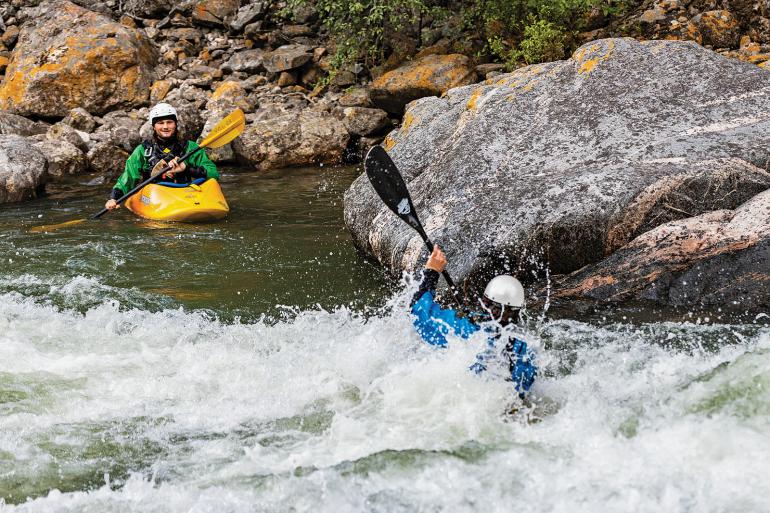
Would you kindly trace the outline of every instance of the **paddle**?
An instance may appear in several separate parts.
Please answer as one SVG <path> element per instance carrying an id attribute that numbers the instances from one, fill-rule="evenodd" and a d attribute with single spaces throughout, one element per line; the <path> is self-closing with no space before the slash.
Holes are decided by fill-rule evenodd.
<path id="1" fill-rule="evenodd" d="M 205 148 L 218 148 L 232 141 L 242 133 L 245 126 L 245 119 L 244 114 L 241 109 L 237 109 L 231 113 L 220 121 L 199 144 L 197 148 L 188 152 L 177 160 L 181 163 L 191 156 Z M 89 219 L 96 219 L 111 210 L 105 208 L 100 211 L 89 218 L 79 219 L 53 225 L 46 225 L 34 227 L 29 230 L 31 232 L 38 232 L 51 231 L 58 228 L 75 225 L 83 222 Z M 117 204 L 120 205 L 137 192 L 150 183 L 160 178 L 163 174 L 172 169 L 172 166 L 168 165 L 158 175 L 152 176 L 135 187 L 117 200 Z"/>
<path id="2" fill-rule="evenodd" d="M 365 158 L 364 167 L 367 175 L 373 187 L 386 206 L 418 233 L 431 253 L 433 251 L 434 245 L 427 235 L 418 217 L 405 183 L 395 164 L 384 149 L 380 146 L 375 146 L 370 149 Z M 462 304 L 454 283 L 446 269 L 442 274 L 458 304 Z"/>

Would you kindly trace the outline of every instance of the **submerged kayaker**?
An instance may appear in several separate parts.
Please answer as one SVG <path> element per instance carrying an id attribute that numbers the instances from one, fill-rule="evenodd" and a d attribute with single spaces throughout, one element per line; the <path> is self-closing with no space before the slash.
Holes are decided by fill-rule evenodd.
<path id="1" fill-rule="evenodd" d="M 118 179 L 105 206 L 109 211 L 119 207 L 117 200 L 143 181 L 160 172 L 170 164 L 174 167 L 162 175 L 161 180 L 176 183 L 188 183 L 199 178 L 211 178 L 218 179 L 220 175 L 215 165 L 208 157 L 204 151 L 197 152 L 184 162 L 177 162 L 179 157 L 199 146 L 193 141 L 182 142 L 178 138 L 178 120 L 176 108 L 166 103 L 159 103 L 150 110 L 149 119 L 153 128 L 153 140 L 146 140 L 136 147 L 126 162 L 124 171 Z"/>
<path id="2" fill-rule="evenodd" d="M 497 276 L 488 283 L 481 301 L 484 311 L 480 318 L 472 320 L 468 317 L 462 316 L 454 309 L 442 308 L 434 299 L 436 286 L 441 272 L 445 269 L 447 262 L 446 257 L 439 247 L 435 246 L 433 251 L 426 263 L 419 289 L 412 299 L 411 308 L 415 327 L 424 340 L 430 344 L 443 347 L 447 345 L 447 335 L 451 334 L 466 339 L 483 328 L 488 334 L 487 349 L 476 357 L 476 362 L 471 365 L 469 369 L 478 374 L 487 370 L 487 365 L 501 353 L 506 364 L 509 375 L 522 399 L 534 382 L 537 372 L 532 351 L 527 348 L 526 342 L 504 332 L 503 327 L 518 324 L 520 310 L 524 305 L 524 289 L 516 278 L 506 275 Z M 490 322 L 482 328 L 478 323 L 484 321 L 497 321 Z"/>

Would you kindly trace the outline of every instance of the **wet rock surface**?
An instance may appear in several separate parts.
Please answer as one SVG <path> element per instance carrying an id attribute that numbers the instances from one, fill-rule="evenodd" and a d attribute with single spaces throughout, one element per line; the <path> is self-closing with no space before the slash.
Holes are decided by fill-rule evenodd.
<path id="1" fill-rule="evenodd" d="M 574 299 L 586 299 L 614 303 L 637 299 L 673 306 L 703 305 L 723 308 L 755 311 L 770 306 L 770 229 L 770 191 L 765 191 L 733 210 L 720 210 L 664 224 L 638 237 L 606 259 L 572 274 L 555 280 L 553 298 L 557 300 Z"/>
<path id="2" fill-rule="evenodd" d="M 0 204 L 5 203 L 17 202 L 36 197 L 40 194 L 47 178 L 47 164 L 45 156 L 26 139 L 17 135 L 0 135 Z"/>
<path id="3" fill-rule="evenodd" d="M 442 98 L 425 98 L 410 104 L 400 129 L 390 134 L 384 144 L 403 173 L 428 234 L 446 249 L 454 278 L 476 287 L 501 270 L 520 272 L 546 268 L 556 274 L 568 273 L 600 261 L 638 236 L 662 224 L 715 210 L 735 208 L 770 185 L 767 171 L 770 118 L 767 113 L 770 76 L 758 67 L 722 57 L 693 43 L 660 41 L 640 42 L 629 39 L 607 39 L 582 46 L 569 60 L 527 67 L 476 85 L 451 90 Z M 395 272 L 417 268 L 426 250 L 418 236 L 383 206 L 363 175 L 346 191 L 345 220 L 358 246 Z"/>

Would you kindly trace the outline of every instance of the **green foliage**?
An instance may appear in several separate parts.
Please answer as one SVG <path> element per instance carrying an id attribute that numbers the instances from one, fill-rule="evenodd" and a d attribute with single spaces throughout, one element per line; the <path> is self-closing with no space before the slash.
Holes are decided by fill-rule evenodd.
<path id="1" fill-rule="evenodd" d="M 563 58 L 565 53 L 565 33 L 551 22 L 540 19 L 525 27 L 524 32 L 524 39 L 520 42 L 518 52 L 515 52 L 514 57 L 520 57 L 528 64 L 540 62 L 557 60 Z"/>
<path id="2" fill-rule="evenodd" d="M 371 66 L 383 61 L 390 46 L 390 41 L 398 34 L 407 34 L 418 38 L 423 17 L 441 14 L 442 9 L 431 3 L 432 0 L 317 0 L 313 3 L 323 22 L 335 40 L 338 47 L 332 64 L 338 68 L 357 60 L 363 61 L 366 65 Z M 300 6 L 308 3 L 312 0 L 288 0 L 284 13 L 290 12 Z"/>
<path id="3" fill-rule="evenodd" d="M 429 28 L 455 40 L 470 42 L 469 47 L 500 60 L 510 69 L 520 65 L 564 58 L 566 53 L 575 45 L 576 34 L 584 28 L 590 11 L 598 12 L 605 16 L 617 15 L 629 0 L 287 0 L 284 15 L 304 5 L 312 4 L 337 45 L 332 60 L 331 74 L 354 62 L 363 62 L 368 68 L 381 63 L 396 49 L 396 42 L 411 38 L 416 48 L 421 42 L 422 28 Z M 461 23 L 441 24 L 454 13 Z"/>
<path id="4" fill-rule="evenodd" d="M 528 64 L 564 58 L 567 51 L 574 43 L 575 35 L 584 27 L 588 13 L 595 9 L 604 16 L 616 15 L 626 0 L 474 0 L 464 12 L 465 30 L 472 30 L 484 40 L 486 51 L 506 64 L 509 69 L 524 63 Z"/>

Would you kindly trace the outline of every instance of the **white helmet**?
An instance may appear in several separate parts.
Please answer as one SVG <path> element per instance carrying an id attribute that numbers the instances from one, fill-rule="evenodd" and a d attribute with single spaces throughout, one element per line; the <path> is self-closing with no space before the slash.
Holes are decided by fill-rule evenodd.
<path id="1" fill-rule="evenodd" d="M 173 116 L 174 120 L 177 121 L 177 112 L 175 108 L 167 103 L 159 103 L 151 109 L 149 114 L 149 118 L 151 125 L 154 125 L 156 119 L 160 118 L 169 117 Z"/>
<path id="2" fill-rule="evenodd" d="M 522 284 L 515 277 L 507 275 L 500 275 L 490 280 L 484 291 L 484 296 L 488 299 L 497 303 L 515 308 L 522 308 L 524 305 L 524 290 Z"/>

